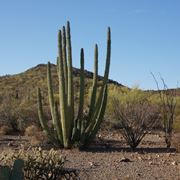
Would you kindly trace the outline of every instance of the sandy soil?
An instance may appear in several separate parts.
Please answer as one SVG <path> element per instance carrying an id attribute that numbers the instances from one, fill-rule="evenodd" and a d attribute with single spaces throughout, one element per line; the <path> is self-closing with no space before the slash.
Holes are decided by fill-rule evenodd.
<path id="1" fill-rule="evenodd" d="M 154 134 L 148 134 L 144 139 L 137 149 L 133 151 L 128 147 L 122 137 L 115 131 L 110 133 L 104 132 L 100 132 L 98 136 L 97 141 L 92 144 L 88 149 L 81 151 L 77 149 L 67 150 L 59 150 L 59 153 L 67 157 L 66 167 L 76 169 L 79 174 L 79 178 L 83 180 L 142 180 L 146 179 L 148 180 L 152 180 L 156 179 L 161 180 L 180 180 L 180 153 L 176 152 L 175 148 L 167 149 L 166 148 L 163 137 L 162 135 Z M 9 149 L 16 150 L 20 149 L 22 145 L 29 146 L 28 140 L 26 137 L 10 136 L 2 136 L 0 139 L 0 151 Z"/>

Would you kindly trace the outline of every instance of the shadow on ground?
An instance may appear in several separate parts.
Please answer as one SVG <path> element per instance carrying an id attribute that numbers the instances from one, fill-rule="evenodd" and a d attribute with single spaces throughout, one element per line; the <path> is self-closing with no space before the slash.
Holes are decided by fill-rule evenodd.
<path id="1" fill-rule="evenodd" d="M 171 153 L 176 152 L 176 150 L 175 148 L 157 147 L 138 147 L 134 149 L 133 149 L 129 147 L 123 147 L 126 146 L 119 141 L 113 140 L 107 140 L 103 139 L 103 142 L 95 142 L 92 144 L 87 148 L 80 149 L 80 151 L 89 152 L 94 152 L 103 153 L 108 152 L 130 152 L 147 153 Z"/>

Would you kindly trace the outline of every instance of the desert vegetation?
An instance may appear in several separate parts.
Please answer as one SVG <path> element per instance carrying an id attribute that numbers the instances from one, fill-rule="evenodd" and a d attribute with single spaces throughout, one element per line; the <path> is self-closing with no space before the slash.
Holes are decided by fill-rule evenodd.
<path id="1" fill-rule="evenodd" d="M 0 147 L 0 179 L 6 180 L 11 179 L 51 179 L 86 179 L 84 173 L 81 177 L 81 172 L 84 172 L 83 166 L 89 165 L 90 169 L 86 171 L 92 173 L 92 168 L 97 168 L 102 163 L 98 152 L 105 153 L 105 159 L 110 165 L 104 168 L 111 167 L 112 163 L 118 169 L 120 163 L 137 161 L 136 154 L 143 167 L 142 159 L 144 158 L 151 166 L 154 160 L 160 157 L 159 153 L 167 153 L 172 161 L 171 163 L 166 159 L 166 155 L 162 156 L 163 162 L 159 162 L 168 169 L 170 164 L 179 167 L 179 156 L 178 152 L 180 147 L 179 137 L 180 129 L 180 106 L 179 89 L 173 90 L 169 90 L 163 80 L 164 90 L 160 90 L 156 79 L 158 91 L 144 91 L 137 88 L 129 88 L 109 79 L 110 62 L 111 54 L 111 31 L 108 27 L 107 36 L 107 42 L 106 63 L 103 77 L 98 75 L 98 47 L 96 43 L 94 53 L 94 73 L 89 72 L 84 69 L 84 52 L 83 47 L 80 52 L 80 69 L 73 68 L 72 63 L 72 52 L 71 41 L 70 24 L 68 21 L 66 26 L 59 30 L 58 39 L 58 51 L 57 64 L 39 65 L 20 74 L 0 77 Z M 117 157 L 125 154 L 124 152 L 133 154 L 126 154 L 128 158 L 124 157 L 117 162 Z M 145 154 L 151 152 L 152 156 Z M 73 164 L 73 169 L 68 168 Z M 114 151 L 117 155 L 113 156 Z M 106 158 L 110 156 L 110 160 Z"/>
<path id="2" fill-rule="evenodd" d="M 3 166 L 1 164 L 0 169 L 0 178 L 4 180 L 13 179 L 23 180 L 24 179 L 42 179 L 46 180 L 57 179 L 65 179 L 76 178 L 77 176 L 76 171 L 71 169 L 72 170 L 68 169 L 70 170 L 64 168 L 64 162 L 67 160 L 59 154 L 58 153 L 58 152 L 52 149 L 48 151 L 44 151 L 40 148 L 34 148 L 26 151 L 22 150 L 18 152 L 14 153 L 10 152 L 4 152 L 1 157 L 0 161 Z"/>
<path id="3" fill-rule="evenodd" d="M 83 146 L 89 143 L 95 136 L 98 130 L 103 119 L 106 107 L 107 101 L 107 86 L 110 64 L 111 42 L 111 35 L 110 28 L 108 28 L 107 43 L 107 49 L 106 64 L 102 86 L 98 96 L 97 95 L 97 87 L 98 65 L 98 46 L 95 44 L 94 66 L 94 72 L 92 92 L 89 108 L 89 111 L 87 115 L 84 114 L 84 74 L 84 51 L 85 50 L 81 49 L 80 58 L 80 62 L 81 66 L 80 71 L 80 86 L 79 101 L 78 112 L 77 117 L 75 117 L 74 100 L 73 78 L 72 69 L 72 58 L 70 26 L 70 22 L 67 22 L 67 28 L 63 27 L 62 32 L 60 29 L 58 36 L 58 47 L 59 55 L 57 59 L 57 68 L 59 80 L 59 112 L 58 109 L 58 103 L 54 100 L 54 96 L 51 72 L 50 65 L 48 62 L 47 71 L 48 93 L 52 119 L 54 128 L 53 127 L 54 131 L 50 130 L 48 126 L 47 122 L 44 118 L 42 104 L 42 97 L 40 89 L 38 89 L 38 109 L 40 122 L 43 129 L 46 133 L 49 138 L 54 144 L 58 144 L 66 148 L 70 148 L 73 144 L 77 144 L 79 146 Z"/>
<path id="4" fill-rule="evenodd" d="M 114 106 L 114 118 L 118 120 L 120 125 L 122 128 L 122 134 L 131 148 L 133 148 L 137 147 L 146 134 L 154 128 L 156 128 L 159 123 L 160 119 L 160 111 L 158 110 L 158 106 L 152 105 L 148 99 L 148 96 L 144 94 L 144 93 L 140 91 L 142 90 L 134 89 L 125 94 L 124 96 L 120 98 L 114 97 L 112 101 L 112 105 Z"/>
<path id="5" fill-rule="evenodd" d="M 157 80 L 153 74 L 152 74 L 157 86 L 158 92 L 160 99 L 160 104 L 162 111 L 161 109 L 162 114 L 163 124 L 164 125 L 163 127 L 165 134 L 165 141 L 167 145 L 167 147 L 170 147 L 171 145 L 172 133 L 173 129 L 173 125 L 175 117 L 176 101 L 176 89 L 172 89 L 168 90 L 168 88 L 163 78 L 161 78 L 161 79 L 163 86 L 163 91 L 160 91 L 159 85 Z"/>

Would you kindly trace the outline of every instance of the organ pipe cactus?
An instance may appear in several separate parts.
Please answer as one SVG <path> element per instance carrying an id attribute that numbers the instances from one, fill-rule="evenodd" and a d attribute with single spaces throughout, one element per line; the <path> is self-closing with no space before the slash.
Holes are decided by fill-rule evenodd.
<path id="1" fill-rule="evenodd" d="M 50 106 L 54 129 L 53 130 L 48 127 L 48 124 L 44 117 L 41 92 L 38 88 L 38 109 L 40 122 L 43 129 L 46 133 L 52 142 L 57 145 L 66 148 L 70 148 L 77 143 L 79 147 L 88 145 L 95 136 L 100 127 L 102 121 L 104 116 L 107 102 L 107 88 L 109 72 L 110 65 L 111 45 L 111 35 L 110 28 L 108 28 L 107 37 L 107 45 L 106 64 L 104 73 L 103 82 L 99 92 L 97 94 L 98 69 L 98 47 L 99 46 L 95 45 L 94 59 L 94 65 L 93 84 L 91 96 L 90 100 L 89 113 L 85 116 L 83 112 L 84 106 L 85 75 L 84 72 L 84 51 L 85 50 L 81 49 L 80 56 L 80 81 L 79 104 L 79 108 L 77 117 L 75 117 L 74 106 L 74 100 L 73 77 L 72 56 L 71 39 L 70 28 L 70 24 L 71 23 L 67 22 L 67 28 L 63 27 L 62 31 L 59 29 L 58 38 L 58 47 L 57 70 L 59 82 L 59 103 L 55 101 L 54 97 L 54 93 L 52 83 L 52 79 L 50 63 L 48 61 L 47 70 L 47 74 L 48 94 Z"/>

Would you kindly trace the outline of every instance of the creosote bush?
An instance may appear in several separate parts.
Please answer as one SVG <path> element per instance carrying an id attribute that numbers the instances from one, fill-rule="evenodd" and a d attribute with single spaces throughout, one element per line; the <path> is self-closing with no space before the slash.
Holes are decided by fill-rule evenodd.
<path id="1" fill-rule="evenodd" d="M 132 149 L 136 148 L 144 137 L 156 124 L 159 120 L 159 117 L 160 113 L 157 106 L 152 105 L 148 100 L 147 96 L 140 90 L 136 89 L 134 89 L 125 93 L 127 94 L 123 96 L 122 101 L 121 98 L 114 98 L 113 103 L 112 101 L 114 108 L 114 118 L 118 120 L 122 129 L 122 134 L 125 139 Z"/>

